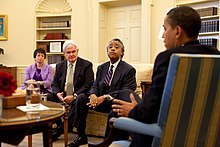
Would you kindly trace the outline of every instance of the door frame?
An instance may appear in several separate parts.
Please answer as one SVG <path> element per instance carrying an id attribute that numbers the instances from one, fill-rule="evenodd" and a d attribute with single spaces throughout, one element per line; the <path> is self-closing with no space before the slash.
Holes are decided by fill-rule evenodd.
<path id="1" fill-rule="evenodd" d="M 93 61 L 97 63 L 100 63 L 101 59 L 100 57 L 104 56 L 102 52 L 100 52 L 100 37 L 105 37 L 105 36 L 100 36 L 100 17 L 101 19 L 100 13 L 101 9 L 99 8 L 105 7 L 107 8 L 116 5 L 120 6 L 118 5 L 129 4 L 124 0 L 107 0 L 109 1 L 104 0 L 94 1 L 95 0 L 90 0 L 89 5 L 89 36 L 88 34 L 89 40 L 89 45 L 91 48 L 89 51 L 89 58 Z M 150 33 L 150 27 L 151 13 L 150 15 L 151 9 L 151 1 L 141 0 L 141 26 L 142 30 L 141 39 L 141 56 L 140 61 L 137 62 L 140 63 L 150 63 L 151 59 L 150 52 L 151 43 L 150 38 L 151 31 Z M 129 2 L 131 3 L 135 1 L 136 3 L 136 0 L 130 0 Z M 107 37 L 106 37 L 106 41 L 107 41 Z"/>

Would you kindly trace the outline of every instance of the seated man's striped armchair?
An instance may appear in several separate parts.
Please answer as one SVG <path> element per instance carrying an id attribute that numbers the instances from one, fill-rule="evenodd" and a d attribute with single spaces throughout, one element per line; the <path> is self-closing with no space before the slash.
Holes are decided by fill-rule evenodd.
<path id="1" fill-rule="evenodd" d="M 142 134 L 154 136 L 152 147 L 175 147 L 179 146 L 192 147 L 220 147 L 220 55 L 205 55 L 175 54 L 171 57 L 163 95 L 157 124 L 147 124 L 128 118 L 122 117 L 114 119 L 113 126 L 113 130 L 116 128 Z M 129 146 L 129 141 L 114 141 L 110 147 Z"/>

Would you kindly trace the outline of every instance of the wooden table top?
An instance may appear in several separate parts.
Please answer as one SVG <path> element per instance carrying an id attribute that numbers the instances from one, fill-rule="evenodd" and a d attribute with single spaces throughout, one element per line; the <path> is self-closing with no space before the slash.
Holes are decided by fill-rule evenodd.
<path id="1" fill-rule="evenodd" d="M 35 134 L 41 132 L 43 133 L 43 142 L 44 146 L 51 147 L 52 147 L 52 123 L 62 118 L 65 113 L 65 107 L 60 104 L 48 101 L 43 101 L 40 103 L 50 108 L 46 110 L 42 110 L 37 113 L 29 112 L 24 112 L 16 108 L 8 109 L 2 109 L 2 113 L 0 117 L 0 145 L 1 147 L 1 142 L 3 142 L 17 146 L 23 139 L 26 135 L 30 135 Z"/>
<path id="2" fill-rule="evenodd" d="M 2 109 L 2 114 L 0 117 L 0 130 L 5 129 L 8 127 L 6 126 L 14 127 L 12 126 L 16 127 L 24 125 L 34 125 L 34 124 L 38 125 L 42 123 L 44 123 L 48 121 L 52 122 L 64 115 L 65 111 L 65 107 L 60 104 L 48 101 L 43 101 L 40 103 L 50 108 L 48 109 L 50 110 L 43 110 L 38 112 L 40 113 L 32 113 L 24 112 L 16 108 L 10 109 Z"/>

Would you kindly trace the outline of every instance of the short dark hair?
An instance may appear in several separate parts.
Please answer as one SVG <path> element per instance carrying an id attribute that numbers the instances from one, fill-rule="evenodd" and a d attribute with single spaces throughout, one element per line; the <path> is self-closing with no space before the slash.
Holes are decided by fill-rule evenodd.
<path id="1" fill-rule="evenodd" d="M 185 31 L 187 36 L 190 37 L 197 37 L 199 33 L 201 26 L 201 20 L 200 16 L 197 11 L 192 8 L 193 7 L 185 6 L 180 6 L 172 9 L 167 13 L 168 22 L 171 26 L 173 28 L 177 26 L 179 26 Z"/>
<path id="2" fill-rule="evenodd" d="M 46 58 L 46 54 L 45 50 L 41 48 L 38 48 L 34 51 L 33 56 L 35 59 L 37 55 L 39 53 L 40 53 L 44 54 L 44 58 Z"/>
<path id="3" fill-rule="evenodd" d="M 120 43 L 121 45 L 122 53 L 121 58 L 123 58 L 125 49 L 124 50 L 124 45 L 122 41 L 120 39 L 116 38 L 115 38 L 110 41 L 109 42 L 109 43 L 113 41 L 116 41 Z M 107 48 L 108 50 L 108 45 Z"/>

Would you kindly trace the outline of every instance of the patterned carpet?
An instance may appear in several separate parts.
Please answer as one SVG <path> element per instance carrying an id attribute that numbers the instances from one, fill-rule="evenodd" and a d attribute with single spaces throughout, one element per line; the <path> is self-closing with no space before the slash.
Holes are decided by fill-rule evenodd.
<path id="1" fill-rule="evenodd" d="M 43 147 L 42 133 L 37 134 L 33 135 L 33 141 L 32 146 L 35 147 Z M 64 146 L 64 144 L 63 135 L 60 135 L 62 136 L 58 139 L 60 140 L 58 140 L 53 143 L 53 147 L 60 147 Z M 88 137 L 89 142 L 100 142 L 104 139 L 103 138 L 95 137 Z M 25 139 L 17 146 L 20 147 L 27 147 L 28 145 L 27 137 L 25 137 Z M 68 137 L 70 143 L 76 136 L 76 134 L 71 133 L 69 133 Z M 0 146 L 5 147 L 14 147 L 13 145 L 9 145 L 9 144 L 2 143 L 2 145 Z M 80 146 L 83 147 L 87 147 L 87 145 L 82 145 L 84 146 Z"/>

